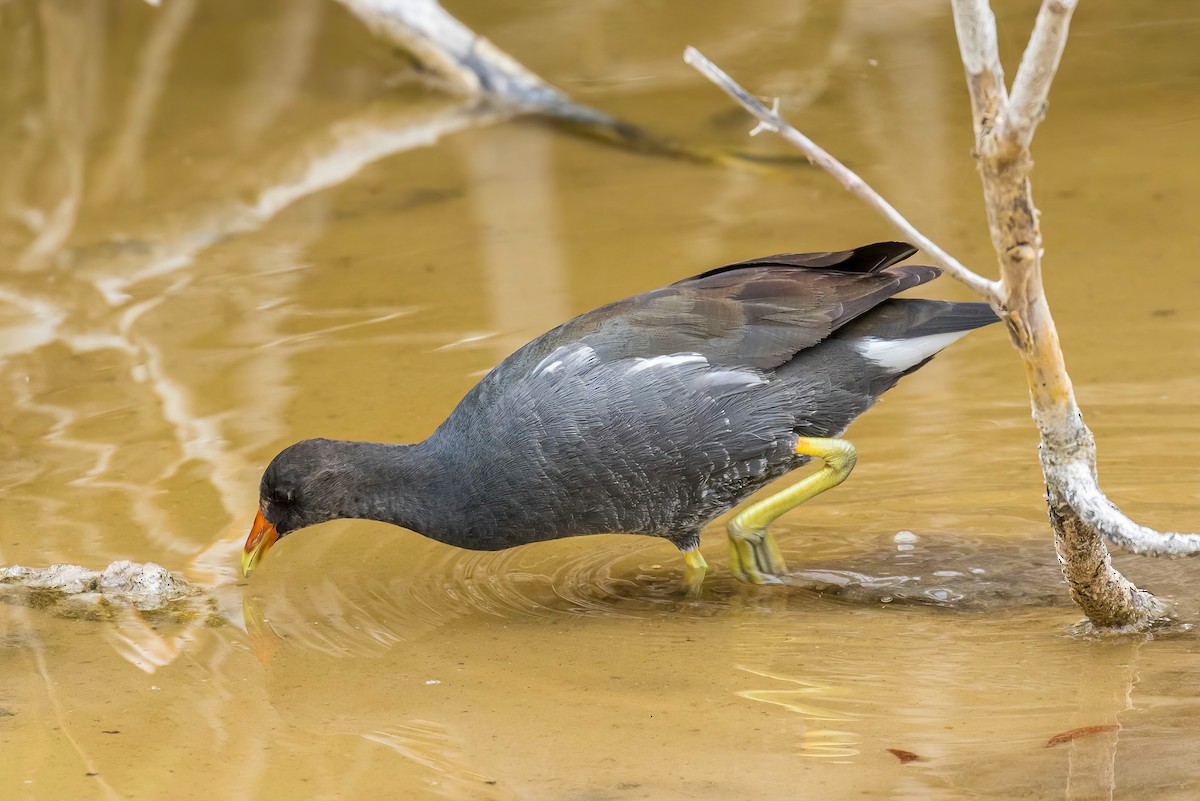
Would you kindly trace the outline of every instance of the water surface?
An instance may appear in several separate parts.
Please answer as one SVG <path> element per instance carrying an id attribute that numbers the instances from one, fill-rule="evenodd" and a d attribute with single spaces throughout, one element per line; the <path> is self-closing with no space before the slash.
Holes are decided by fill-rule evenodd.
<path id="1" fill-rule="evenodd" d="M 728 578 L 721 525 L 703 539 L 713 571 L 699 600 L 685 597 L 681 562 L 669 544 L 618 535 L 545 543 L 493 555 L 458 551 L 381 524 L 337 522 L 287 540 L 248 582 L 236 570 L 263 467 L 281 447 L 308 436 L 404 441 L 423 438 L 482 374 L 523 341 L 583 310 L 723 263 L 781 251 L 835 249 L 894 236 L 880 220 L 815 169 L 726 169 L 630 153 L 531 121 L 470 125 L 461 106 L 417 84 L 408 68 L 328 0 L 107 2 L 0 2 L 0 564 L 159 562 L 215 594 L 225 625 L 216 628 L 139 620 L 98 624 L 0 604 L 0 796 L 17 799 L 406 798 L 594 800 L 811 798 L 1195 798 L 1200 650 L 1188 630 L 1151 640 L 1084 637 L 1055 571 L 1021 367 L 999 328 L 974 333 L 902 384 L 851 430 L 861 461 L 849 483 L 781 520 L 776 531 L 793 568 L 904 581 L 912 591 L 840 598 L 790 587 L 748 588 Z M 1193 262 L 1200 249 L 1200 70 L 1193 5 L 1096 0 L 1083 4 L 1036 148 L 1035 194 L 1045 222 L 1047 285 L 1081 403 L 1098 438 L 1105 488 L 1134 518 L 1166 530 L 1192 530 L 1198 506 L 1200 285 Z M 709 145 L 786 155 L 782 143 L 744 136 L 752 124 L 679 59 L 693 43 L 862 173 L 947 249 L 986 273 L 993 264 L 970 152 L 969 115 L 949 10 L 944 2 L 496 2 L 462 1 L 452 11 L 578 99 L 659 133 Z M 1197 619 L 1195 564 L 1119 558 L 1120 567 Z M 1015 65 L 1036 6 L 1002 3 L 1002 55 Z M 934 298 L 970 299 L 947 279 L 923 291 Z M 1047 748 L 1053 735 L 1083 726 L 1093 733 Z M 416 146 L 430 126 L 457 129 L 429 146 Z"/>

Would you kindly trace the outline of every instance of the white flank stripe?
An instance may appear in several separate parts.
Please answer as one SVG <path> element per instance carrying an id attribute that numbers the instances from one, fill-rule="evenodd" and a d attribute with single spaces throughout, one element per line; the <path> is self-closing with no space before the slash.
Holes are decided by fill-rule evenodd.
<path id="1" fill-rule="evenodd" d="M 766 384 L 767 380 L 758 374 L 737 370 L 719 370 L 707 373 L 703 379 L 707 383 L 717 385 L 756 386 Z"/>
<path id="2" fill-rule="evenodd" d="M 549 375 L 565 367 L 568 372 L 585 367 L 595 359 L 595 352 L 591 347 L 577 343 L 565 346 L 561 346 L 553 351 L 537 364 L 530 373 L 534 376 Z"/>
<path id="3" fill-rule="evenodd" d="M 698 353 L 682 353 L 658 356 L 651 358 L 637 358 L 634 366 L 629 369 L 628 373 L 635 373 L 646 369 L 660 367 L 672 367 L 690 363 L 707 363 L 706 357 Z"/>
<path id="4" fill-rule="evenodd" d="M 862 356 L 887 370 L 894 372 L 901 372 L 910 368 L 943 349 L 967 333 L 967 331 L 958 331 L 909 339 L 889 340 L 876 337 L 865 337 L 855 342 L 854 347 Z"/>

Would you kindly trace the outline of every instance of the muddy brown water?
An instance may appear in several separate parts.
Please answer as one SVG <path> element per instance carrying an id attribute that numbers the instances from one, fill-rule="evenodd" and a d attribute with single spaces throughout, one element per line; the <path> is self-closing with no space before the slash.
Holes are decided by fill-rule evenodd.
<path id="1" fill-rule="evenodd" d="M 755 172 L 639 156 L 527 121 L 473 127 L 412 148 L 422 125 L 462 126 L 456 104 L 415 86 L 404 67 L 328 1 L 0 2 L 0 564 L 159 562 L 213 594 L 226 625 L 208 628 L 129 616 L 103 623 L 0 603 L 0 797 L 15 799 L 725 799 L 1194 798 L 1200 790 L 1200 647 L 1188 629 L 1153 639 L 1087 638 L 1055 574 L 1021 369 L 1001 330 L 975 332 L 901 385 L 851 430 L 862 458 L 849 483 L 783 519 L 776 530 L 792 566 L 826 578 L 903 586 L 841 599 L 790 587 L 746 588 L 728 578 L 721 526 L 703 539 L 713 571 L 698 601 L 684 597 L 681 560 L 666 543 L 609 535 L 482 555 L 458 551 L 382 525 L 344 521 L 289 538 L 247 582 L 236 571 L 262 468 L 280 448 L 307 435 L 404 441 L 424 437 L 480 375 L 520 343 L 575 313 L 721 263 L 784 250 L 841 248 L 893 235 L 874 215 L 813 169 Z M 1199 505 L 1200 165 L 1200 15 L 1192 3 L 1084 2 L 1036 149 L 1035 193 L 1045 221 L 1047 284 L 1081 402 L 1099 439 L 1104 486 L 1133 517 L 1166 530 L 1193 530 Z M 969 115 L 947 3 L 753 1 L 735 4 L 462 1 L 451 10 L 576 98 L 661 133 L 707 144 L 786 154 L 780 142 L 745 138 L 750 122 L 679 60 L 693 43 L 854 166 L 946 248 L 986 271 L 992 262 L 970 153 Z M 1195 563 L 1117 558 L 1123 570 L 1200 620 Z M 1001 3 L 1002 54 L 1014 65 L 1035 5 Z M 967 300 L 966 290 L 943 279 L 927 295 Z"/>

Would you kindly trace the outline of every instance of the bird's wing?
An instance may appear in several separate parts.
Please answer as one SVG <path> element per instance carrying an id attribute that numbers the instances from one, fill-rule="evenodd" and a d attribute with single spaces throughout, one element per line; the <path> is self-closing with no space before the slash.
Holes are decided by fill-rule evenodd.
<path id="1" fill-rule="evenodd" d="M 928 282 L 941 274 L 935 267 L 895 264 L 916 251 L 902 243 L 880 243 L 837 253 L 783 254 L 725 266 L 653 291 L 611 304 L 572 320 L 557 331 L 556 343 L 575 341 L 588 345 L 603 359 L 644 358 L 673 353 L 700 353 L 712 364 L 744 366 L 772 370 L 830 335 L 833 331 L 900 291 Z"/>

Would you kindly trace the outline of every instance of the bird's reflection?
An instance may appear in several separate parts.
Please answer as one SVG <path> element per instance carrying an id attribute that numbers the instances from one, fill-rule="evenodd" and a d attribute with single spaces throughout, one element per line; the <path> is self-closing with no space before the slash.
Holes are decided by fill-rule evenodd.
<path id="1" fill-rule="evenodd" d="M 1068 720 L 1106 723 L 1127 710 L 1137 644 L 1115 643 L 1088 650 L 1081 670 L 1078 640 L 1060 636 L 1062 614 L 1038 608 L 965 612 L 896 603 L 880 622 L 878 606 L 821 601 L 808 591 L 773 588 L 769 593 L 718 579 L 702 602 L 689 601 L 680 575 L 658 576 L 648 550 L 611 543 L 617 559 L 579 553 L 555 572 L 541 573 L 553 561 L 545 554 L 464 555 L 456 552 L 415 561 L 399 578 L 369 571 L 338 591 L 308 576 L 296 590 L 283 580 L 259 587 L 243 606 L 252 650 L 263 660 L 269 703 L 286 722 L 305 731 L 361 735 L 470 786 L 480 776 L 518 793 L 534 792 L 547 771 L 570 778 L 563 790 L 594 791 L 614 778 L 664 792 L 658 746 L 667 737 L 685 766 L 708 775 L 731 771 L 753 751 L 755 764 L 775 767 L 739 778 L 739 788 L 770 795 L 823 771 L 867 760 L 896 765 L 887 748 L 919 754 L 917 787 L 967 790 L 987 772 L 989 787 L 1029 784 L 1028 765 L 1039 765 L 1035 786 L 1045 792 L 1061 775 L 1071 798 L 1090 798 L 1105 781 L 1090 770 L 1100 740 L 1054 751 L 1042 746 Z M 866 637 L 852 634 L 865 614 L 875 618 Z M 1038 672 L 1011 669 L 1033 660 L 1043 666 Z M 702 727 L 693 726 L 697 708 L 707 709 Z M 335 570 L 330 582 L 349 580 L 349 573 Z M 1049 632 L 1045 638 L 1029 638 L 1033 626 Z M 497 739 L 506 742 L 503 759 L 494 750 Z M 595 738 L 596 731 L 611 731 L 614 739 Z"/>

